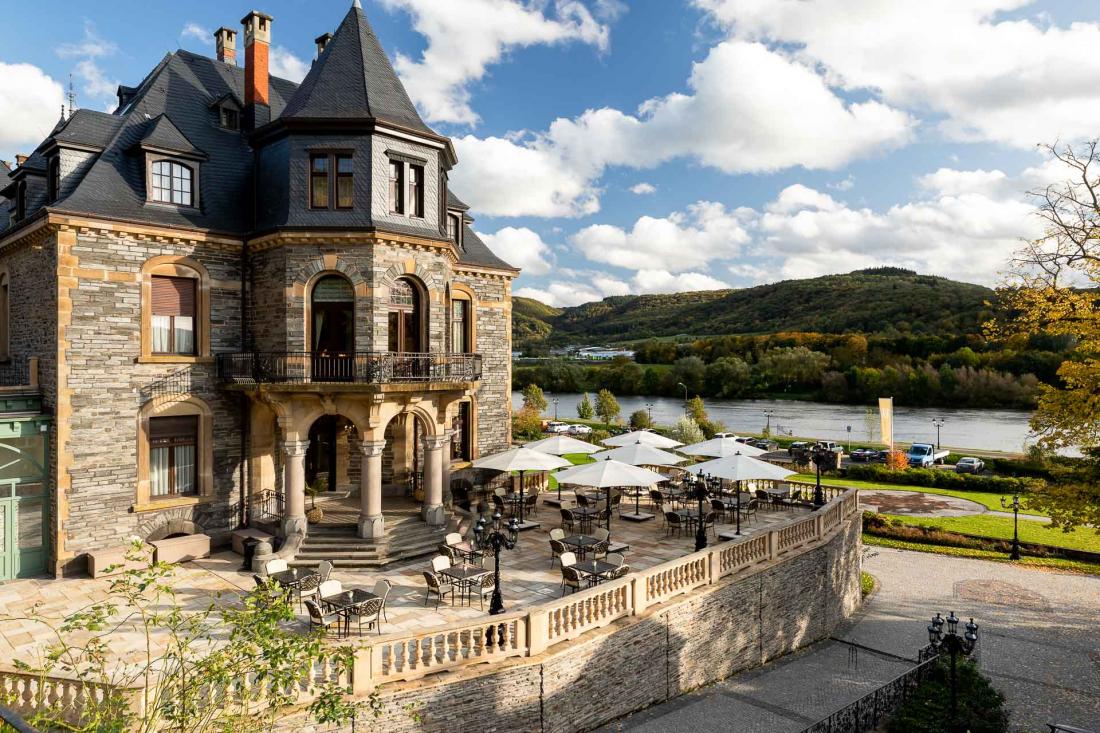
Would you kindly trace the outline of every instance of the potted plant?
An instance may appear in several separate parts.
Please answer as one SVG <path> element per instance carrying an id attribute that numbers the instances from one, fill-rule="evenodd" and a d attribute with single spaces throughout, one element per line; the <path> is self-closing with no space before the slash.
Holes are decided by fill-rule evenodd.
<path id="1" fill-rule="evenodd" d="M 323 512 L 321 508 L 316 505 L 316 496 L 327 489 L 327 480 L 320 476 L 306 487 L 305 492 L 310 497 L 311 503 L 310 509 L 306 513 L 306 519 L 309 524 L 318 524 L 323 518 Z"/>

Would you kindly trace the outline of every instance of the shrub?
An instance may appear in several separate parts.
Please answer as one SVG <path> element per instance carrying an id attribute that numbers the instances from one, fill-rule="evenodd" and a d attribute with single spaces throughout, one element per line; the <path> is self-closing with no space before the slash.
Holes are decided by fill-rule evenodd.
<path id="1" fill-rule="evenodd" d="M 885 464 L 886 468 L 892 471 L 903 472 L 909 468 L 908 459 L 905 453 L 901 451 L 896 450 L 888 452 Z"/>
<path id="2" fill-rule="evenodd" d="M 679 418 L 672 431 L 672 437 L 679 442 L 686 444 L 691 444 L 700 442 L 704 440 L 704 436 L 702 431 L 697 423 L 686 415 Z"/>
<path id="3" fill-rule="evenodd" d="M 903 470 L 893 470 L 889 466 L 875 465 L 853 465 L 846 469 L 845 475 L 849 478 L 876 482 L 915 486 L 989 492 L 1008 494 L 1027 491 L 1032 487 L 1029 481 L 1016 478 L 967 474 L 959 474 L 949 470 L 915 468 Z"/>
<path id="4" fill-rule="evenodd" d="M 648 411 L 644 409 L 639 409 L 632 413 L 629 420 L 630 427 L 635 430 L 642 430 L 650 428 L 652 424 Z"/>
<path id="5" fill-rule="evenodd" d="M 886 733 L 910 733 L 917 730 L 923 733 L 951 733 L 964 730 L 970 733 L 1007 733 L 1009 720 L 1008 713 L 1004 708 L 1004 698 L 978 670 L 976 665 L 969 660 L 960 660 L 957 667 L 957 720 L 951 720 L 950 703 L 951 696 L 949 662 L 942 658 L 933 667 L 929 676 L 888 720 L 885 727 Z"/>
<path id="6" fill-rule="evenodd" d="M 582 395 L 582 399 L 577 406 L 577 413 L 579 418 L 585 420 L 589 420 L 593 419 L 595 413 L 594 408 L 587 392 Z"/>
<path id="7" fill-rule="evenodd" d="M 547 409 L 548 403 L 541 388 L 537 385 L 532 383 L 523 388 L 522 392 L 524 407 L 533 409 L 538 415 Z"/>
<path id="8" fill-rule="evenodd" d="M 516 413 L 513 417 L 513 437 L 517 439 L 528 440 L 535 440 L 542 436 L 542 420 L 538 411 L 531 407 L 525 406 Z"/>

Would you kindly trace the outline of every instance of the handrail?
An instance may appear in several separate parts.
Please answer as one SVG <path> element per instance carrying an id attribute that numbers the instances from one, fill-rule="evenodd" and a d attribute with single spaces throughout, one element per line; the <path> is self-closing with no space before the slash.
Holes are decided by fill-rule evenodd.
<path id="1" fill-rule="evenodd" d="M 934 657 L 923 661 L 863 696 L 835 710 L 827 716 L 802 731 L 802 733 L 865 733 L 874 729 L 885 718 L 896 711 L 909 695 L 929 674 L 936 661 Z"/>
<path id="2" fill-rule="evenodd" d="M 282 351 L 268 352 L 223 353 L 217 355 L 217 370 L 219 379 L 226 383 L 245 385 L 268 384 L 313 384 L 336 383 L 376 384 L 442 382 L 447 383 L 480 381 L 482 374 L 482 358 L 480 354 L 371 352 L 335 353 Z"/>
<path id="3" fill-rule="evenodd" d="M 39 731 L 31 726 L 16 712 L 0 704 L 0 721 L 13 729 L 17 733 L 39 733 Z"/>

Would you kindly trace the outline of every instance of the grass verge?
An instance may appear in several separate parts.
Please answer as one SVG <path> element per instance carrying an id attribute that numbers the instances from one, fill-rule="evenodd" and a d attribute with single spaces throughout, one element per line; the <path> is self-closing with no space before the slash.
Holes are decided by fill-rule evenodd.
<path id="1" fill-rule="evenodd" d="M 981 515 L 958 517 L 919 517 L 892 515 L 881 515 L 888 520 L 899 520 L 904 524 L 911 526 L 939 528 L 946 531 L 1001 540 L 1011 540 L 1013 536 L 1013 519 L 1004 517 Z M 1019 536 L 1021 542 L 1100 553 L 1100 533 L 1088 528 L 1081 528 L 1068 533 L 1039 522 L 1025 520 L 1021 518 L 1019 522 Z"/>
<path id="2" fill-rule="evenodd" d="M 882 537 L 864 532 L 863 541 L 865 545 L 959 557 L 979 559 L 1012 564 L 1042 570 L 1055 570 L 1068 573 L 1100 575 L 1100 564 L 1060 558 L 1045 558 L 1025 556 L 1020 561 L 1011 561 L 1004 552 L 930 544 Z"/>

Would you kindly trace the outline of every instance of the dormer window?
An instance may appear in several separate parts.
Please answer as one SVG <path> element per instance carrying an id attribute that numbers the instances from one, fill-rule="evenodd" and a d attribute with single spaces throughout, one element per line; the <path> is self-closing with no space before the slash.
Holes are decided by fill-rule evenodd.
<path id="1" fill-rule="evenodd" d="M 235 131 L 240 129 L 240 115 L 237 109 L 227 106 L 220 107 L 220 123 L 222 128 Z"/>
<path id="2" fill-rule="evenodd" d="M 447 230 L 448 238 L 458 246 L 459 243 L 458 217 L 453 215 L 447 215 Z"/>
<path id="3" fill-rule="evenodd" d="M 21 181 L 17 186 L 16 191 L 15 220 L 20 221 L 26 217 L 27 200 L 26 185 L 25 181 Z"/>
<path id="4" fill-rule="evenodd" d="M 424 176 L 424 167 L 419 165 L 408 165 L 408 179 L 409 183 L 408 190 L 408 212 L 410 216 L 421 218 L 424 216 L 423 184 Z"/>
<path id="5" fill-rule="evenodd" d="M 59 198 L 61 178 L 60 173 L 60 153 L 51 158 L 49 164 L 47 186 L 48 190 L 47 197 L 49 203 L 53 203 Z"/>
<path id="6" fill-rule="evenodd" d="M 332 203 L 336 209 L 352 209 L 354 204 L 354 179 L 353 156 L 345 153 L 315 153 L 310 155 L 309 198 L 311 209 L 328 209 Z M 335 191 L 335 198 L 331 195 Z"/>
<path id="7" fill-rule="evenodd" d="M 181 163 L 169 160 L 160 160 L 152 163 L 151 168 L 151 201 L 187 206 L 193 206 L 193 169 Z"/>
<path id="8" fill-rule="evenodd" d="M 389 188 L 390 212 L 396 214 L 404 214 L 404 166 L 403 162 L 391 160 L 389 166 Z"/>

